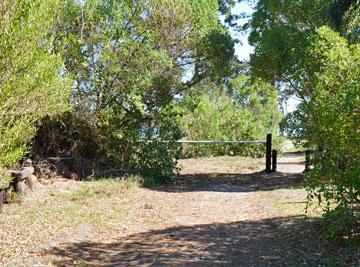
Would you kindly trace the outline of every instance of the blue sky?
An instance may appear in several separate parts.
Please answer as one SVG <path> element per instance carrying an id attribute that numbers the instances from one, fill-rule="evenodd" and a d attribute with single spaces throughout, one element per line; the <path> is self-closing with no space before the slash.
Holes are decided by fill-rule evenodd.
<path id="1" fill-rule="evenodd" d="M 233 36 L 238 38 L 241 42 L 237 44 L 236 43 L 235 52 L 238 58 L 244 61 L 248 61 L 250 58 L 250 54 L 254 51 L 253 47 L 249 45 L 248 40 L 248 33 L 244 33 L 232 32 Z M 237 4 L 233 10 L 234 14 L 246 13 L 246 14 L 250 16 L 253 12 L 253 9 L 250 7 L 248 3 L 242 2 Z M 239 25 L 243 25 L 249 20 L 247 19 L 240 19 L 238 22 Z"/>

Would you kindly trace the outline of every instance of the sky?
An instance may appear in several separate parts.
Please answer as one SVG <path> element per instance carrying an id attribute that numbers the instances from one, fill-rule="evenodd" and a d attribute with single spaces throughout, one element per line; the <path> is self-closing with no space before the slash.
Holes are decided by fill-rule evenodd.
<path id="1" fill-rule="evenodd" d="M 247 61 L 250 59 L 250 55 L 254 50 L 254 49 L 248 42 L 248 37 L 249 33 L 242 33 L 234 32 L 234 30 L 231 34 L 235 37 L 237 37 L 240 41 L 240 43 L 236 44 L 235 49 L 235 53 L 238 58 L 243 61 Z M 242 2 L 237 4 L 236 5 L 233 10 L 233 13 L 236 14 L 245 13 L 250 16 L 253 12 L 254 10 L 250 7 L 248 3 Z M 243 25 L 249 20 L 247 19 L 239 19 L 238 22 L 239 25 Z"/>
<path id="2" fill-rule="evenodd" d="M 249 33 L 241 33 L 233 31 L 231 33 L 233 37 L 234 37 L 240 40 L 240 43 L 236 44 L 235 49 L 235 53 L 238 58 L 243 61 L 248 61 L 250 58 L 250 54 L 254 52 L 254 48 L 248 43 L 248 39 Z M 233 14 L 238 14 L 245 13 L 250 16 L 254 11 L 252 8 L 249 4 L 245 2 L 240 2 L 242 3 L 237 3 L 233 10 Z M 283 106 L 285 113 L 288 113 L 294 111 L 299 103 L 300 103 L 300 100 L 295 97 L 291 97 Z M 245 24 L 248 20 L 248 19 L 244 18 L 246 19 L 240 19 L 238 23 L 241 25 Z"/>

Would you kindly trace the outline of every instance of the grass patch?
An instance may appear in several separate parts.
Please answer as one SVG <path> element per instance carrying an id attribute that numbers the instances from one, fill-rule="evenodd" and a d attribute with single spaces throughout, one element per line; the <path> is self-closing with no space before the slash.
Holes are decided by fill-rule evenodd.
<path id="1" fill-rule="evenodd" d="M 307 200 L 303 200 L 305 201 L 298 201 L 288 202 L 284 201 L 280 202 L 277 202 L 276 207 L 281 210 L 285 212 L 287 215 L 291 216 L 295 216 L 301 214 L 305 215 L 311 218 L 318 218 L 322 216 L 324 212 L 325 206 L 326 208 L 325 204 L 321 205 L 315 202 L 310 203 L 306 211 Z"/>
<path id="2" fill-rule="evenodd" d="M 136 176 L 132 176 L 125 180 L 117 179 L 108 179 L 104 178 L 83 182 L 83 185 L 77 190 L 73 192 L 62 195 L 68 198 L 73 201 L 87 200 L 88 199 L 109 197 L 113 195 L 120 194 L 127 192 L 133 192 L 137 190 L 140 186 L 142 182 L 141 178 Z"/>
<path id="3" fill-rule="evenodd" d="M 294 216 L 301 214 L 305 214 L 306 202 L 304 201 L 301 201 L 297 202 L 283 202 L 277 203 L 276 207 L 281 210 L 285 212 L 287 215 Z"/>

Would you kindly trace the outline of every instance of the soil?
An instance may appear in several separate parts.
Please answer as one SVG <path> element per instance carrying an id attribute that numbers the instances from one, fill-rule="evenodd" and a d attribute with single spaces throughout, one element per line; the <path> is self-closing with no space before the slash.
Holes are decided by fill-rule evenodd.
<path id="1" fill-rule="evenodd" d="M 102 190 L 94 191 L 100 184 L 86 184 L 87 191 L 82 190 L 84 184 L 59 178 L 52 183 L 42 187 L 35 193 L 24 197 L 21 204 L 10 205 L 0 217 L 0 263 L 4 266 L 360 266 L 360 251 L 356 248 L 322 241 L 319 220 L 319 208 L 313 207 L 305 217 L 306 192 L 302 187 L 304 164 L 304 155 L 286 155 L 279 158 L 278 172 L 269 174 L 263 172 L 264 160 L 230 157 L 180 160 L 181 171 L 179 179 L 173 184 L 160 186 L 154 188 L 114 189 L 114 184 L 104 185 Z M 73 213 L 52 213 L 47 217 L 45 210 L 56 211 L 65 207 L 78 207 Z M 28 212 L 22 212 L 20 216 L 18 210 L 27 208 L 44 211 L 36 212 L 29 217 Z M 56 218 L 59 214 L 68 216 L 69 220 Z M 23 224 L 24 217 L 28 223 Z"/>

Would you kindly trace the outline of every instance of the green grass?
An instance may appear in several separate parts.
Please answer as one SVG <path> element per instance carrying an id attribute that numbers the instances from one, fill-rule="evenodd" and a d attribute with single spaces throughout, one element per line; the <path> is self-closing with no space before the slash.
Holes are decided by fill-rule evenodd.
<path id="1" fill-rule="evenodd" d="M 142 182 L 140 178 L 135 176 L 132 176 L 125 180 L 101 178 L 101 179 L 84 182 L 82 186 L 77 190 L 73 192 L 67 194 L 63 194 L 63 196 L 68 198 L 73 201 L 84 200 L 94 198 L 100 198 L 109 197 L 114 194 L 119 194 L 130 191 L 132 192 L 137 190 Z"/>

